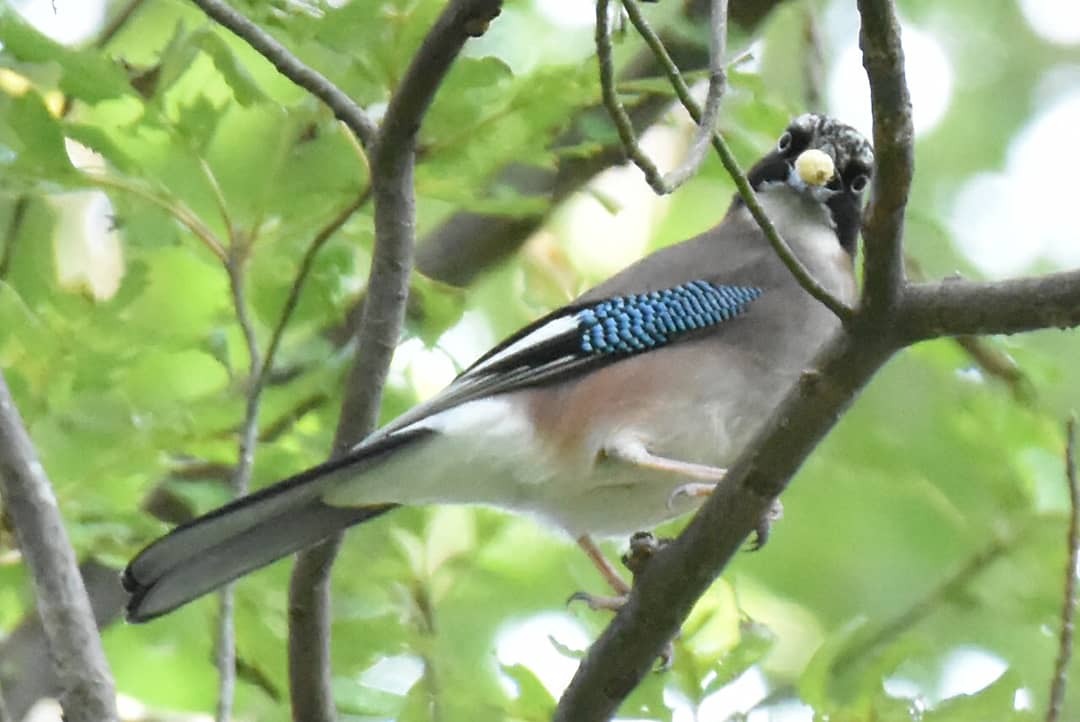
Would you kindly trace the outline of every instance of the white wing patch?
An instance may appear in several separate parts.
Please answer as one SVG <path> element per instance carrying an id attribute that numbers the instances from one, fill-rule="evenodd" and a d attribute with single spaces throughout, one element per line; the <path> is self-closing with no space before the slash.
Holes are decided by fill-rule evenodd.
<path id="1" fill-rule="evenodd" d="M 567 333 L 577 331 L 579 322 L 575 314 L 570 314 L 553 319 L 469 369 L 469 376 L 483 373 L 485 369 L 534 346 Z"/>

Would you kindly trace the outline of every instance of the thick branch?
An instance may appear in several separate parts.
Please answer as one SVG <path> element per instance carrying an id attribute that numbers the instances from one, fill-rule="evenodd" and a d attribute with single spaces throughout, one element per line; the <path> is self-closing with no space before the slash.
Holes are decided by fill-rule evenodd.
<path id="1" fill-rule="evenodd" d="M 1071 328 L 1080 325 L 1080 269 L 1037 277 L 991 282 L 975 282 L 951 279 L 935 282 L 906 285 L 901 295 L 897 318 L 898 332 L 913 341 L 946 336 L 1000 334 L 1008 334 L 1047 328 Z"/>
<path id="2" fill-rule="evenodd" d="M 373 152 L 371 174 L 375 229 L 375 242 L 367 295 L 357 333 L 357 355 L 345 385 L 343 405 L 334 444 L 334 455 L 344 452 L 374 428 L 389 364 L 402 328 L 415 242 L 415 202 L 413 181 L 416 135 L 424 115 L 453 62 L 469 38 L 482 34 L 501 10 L 501 0 L 453 0 L 446 6 L 414 57 L 389 104 Z M 319 722 L 335 718 L 330 692 L 328 575 L 340 538 L 336 538 L 299 556 L 290 585 L 289 669 L 294 718 Z"/>
<path id="3" fill-rule="evenodd" d="M 372 186 L 374 206 L 375 244 L 366 300 L 358 331 L 359 353 L 346 385 L 347 389 L 335 445 L 336 452 L 340 453 L 356 443 L 375 427 L 383 384 L 402 324 L 415 243 L 414 146 L 420 123 L 452 63 L 468 38 L 482 34 L 489 23 L 501 11 L 501 0 L 455 0 L 444 10 L 414 58 L 400 86 L 389 103 L 372 160 Z"/>
<path id="4" fill-rule="evenodd" d="M 681 535 L 652 560 L 637 580 L 627 603 L 590 650 L 558 706 L 555 722 L 590 722 L 610 719 L 622 701 L 650 670 L 661 647 L 674 637 L 692 606 L 734 556 L 796 470 L 836 422 L 858 392 L 891 355 L 893 348 L 880 338 L 839 335 L 821 357 L 820 372 L 811 372 L 788 396 Z"/>
<path id="5" fill-rule="evenodd" d="M 31 708 L 43 697 L 58 697 L 63 691 L 62 685 L 50 661 L 47 646 L 48 635 L 37 612 L 31 612 L 14 627 L 0 643 L 0 660 L 17 662 L 17 664 L 4 664 L 0 674 L 0 682 L 11 719 L 22 720 Z M 82 582 L 87 591 L 97 627 L 103 628 L 119 617 L 127 596 L 117 581 L 119 570 L 88 559 L 80 565 Z"/>
<path id="6" fill-rule="evenodd" d="M 903 244 L 904 212 L 914 171 L 913 130 L 910 99 L 904 72 L 904 56 L 901 44 L 900 27 L 893 0 L 859 0 L 858 5 L 862 21 L 860 40 L 864 65 L 870 82 L 874 132 L 875 168 L 870 204 L 867 210 L 863 227 L 865 284 L 863 306 L 882 307 L 874 310 L 885 316 L 894 305 L 904 279 Z"/>
<path id="7" fill-rule="evenodd" d="M 902 219 L 911 177 L 910 123 L 889 116 L 887 127 L 879 127 L 879 118 L 889 113 L 903 115 L 907 108 L 898 30 L 890 1 L 861 0 L 863 23 L 863 44 L 872 53 L 890 52 L 867 62 L 871 83 L 892 82 L 897 90 L 892 93 L 873 92 L 876 140 L 883 145 L 886 160 L 878 173 L 868 222 L 875 224 L 866 241 L 875 247 L 867 252 L 867 284 L 863 307 L 821 354 L 815 371 L 809 372 L 790 392 L 678 539 L 662 550 L 638 578 L 627 603 L 592 648 L 560 701 L 555 718 L 559 722 L 608 720 L 649 670 L 662 647 L 672 639 L 695 602 L 730 561 L 809 454 L 875 373 L 901 345 L 889 320 L 903 279 L 902 271 L 888 265 L 902 265 Z"/>
<path id="8" fill-rule="evenodd" d="M 279 72 L 323 101 L 334 111 L 335 115 L 353 131 L 365 147 L 370 147 L 375 141 L 377 130 L 375 125 L 352 99 L 322 74 L 307 66 L 270 35 L 220 0 L 191 0 L 211 18 L 237 35 L 269 61 Z"/>
<path id="9" fill-rule="evenodd" d="M 38 612 L 45 630 L 51 660 L 63 690 L 60 700 L 65 719 L 74 722 L 108 721 L 117 719 L 114 684 L 101 644 L 90 603 L 51 487 L 16 408 L 5 381 L 0 372 L 0 491 L 14 524 L 19 547 L 32 575 Z"/>

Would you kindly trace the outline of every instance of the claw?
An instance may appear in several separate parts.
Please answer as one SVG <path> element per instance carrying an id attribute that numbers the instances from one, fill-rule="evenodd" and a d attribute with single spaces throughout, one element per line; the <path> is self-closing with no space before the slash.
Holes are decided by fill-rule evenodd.
<path id="1" fill-rule="evenodd" d="M 715 488 L 716 484 L 714 483 L 691 482 L 675 488 L 669 496 L 667 500 L 667 507 L 669 511 L 673 510 L 676 502 L 683 497 L 692 498 L 699 498 L 709 496 Z"/>
<path id="2" fill-rule="evenodd" d="M 592 611 L 603 611 L 616 612 L 626 604 L 627 597 L 623 595 L 615 596 L 607 596 L 595 595 L 580 591 L 571 595 L 567 600 L 566 605 L 568 606 L 575 602 L 584 602 Z"/>
<path id="3" fill-rule="evenodd" d="M 755 538 L 750 544 L 750 551 L 758 551 L 765 545 L 769 538 L 771 531 L 772 523 L 783 517 L 783 507 L 779 499 L 776 499 L 762 518 L 755 529 Z"/>
<path id="4" fill-rule="evenodd" d="M 631 573 L 635 579 L 643 571 L 645 567 L 658 552 L 673 540 L 669 538 L 658 538 L 650 532 L 637 532 L 631 537 L 628 550 L 621 558 L 622 563 Z"/>
<path id="5" fill-rule="evenodd" d="M 666 672 L 671 669 L 674 661 L 675 654 L 674 643 L 670 641 L 663 646 L 657 657 L 658 664 L 655 671 L 661 673 Z"/>

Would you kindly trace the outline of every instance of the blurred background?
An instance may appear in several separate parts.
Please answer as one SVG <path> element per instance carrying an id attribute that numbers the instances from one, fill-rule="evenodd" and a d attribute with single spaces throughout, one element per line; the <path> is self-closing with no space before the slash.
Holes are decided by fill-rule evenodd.
<path id="1" fill-rule="evenodd" d="M 174 524 L 228 500 L 249 361 L 215 240 L 245 250 L 247 291 L 257 338 L 265 351 L 306 250 L 367 185 L 366 160 L 329 111 L 276 73 L 264 59 L 181 0 L 8 0 L 0 3 L 0 362 L 55 489 L 97 610 L 127 720 L 201 719 L 214 709 L 217 675 L 211 658 L 217 605 L 206 599 L 146 626 L 124 625 L 114 574 L 136 550 Z M 935 341 L 907 350 L 885 368 L 802 470 L 784 497 L 785 515 L 763 552 L 742 554 L 698 605 L 677 643 L 673 670 L 651 676 L 622 708 L 626 720 L 1040 720 L 1047 701 L 1065 574 L 1064 419 L 1080 399 L 1077 333 L 1048 331 L 1017 337 Z M 419 256 L 408 321 L 383 404 L 386 420 L 440 389 L 491 344 L 642 255 L 707 229 L 721 219 L 734 189 L 715 157 L 676 195 L 657 199 L 634 167 L 611 167 L 616 138 L 598 102 L 591 3 L 575 0 L 508 0 L 502 14 L 454 66 L 423 127 L 417 176 Z M 533 522 L 484 508 L 403 509 L 350 533 L 334 575 L 334 691 L 343 720 L 545 720 L 585 649 L 609 618 L 564 602 L 576 590 L 603 591 L 602 581 L 571 541 Z M 900 0 L 917 135 L 916 174 L 905 235 L 913 276 L 995 279 L 1080 266 L 1077 176 L 1080 158 L 1080 3 Z M 720 126 L 745 166 L 769 148 L 793 114 L 822 109 L 870 133 L 869 91 L 858 48 L 858 15 L 853 0 L 732 1 L 730 84 Z M 354 351 L 344 331 L 364 289 L 372 239 L 371 204 L 364 204 L 336 229 L 318 254 L 283 338 L 263 400 L 254 479 L 266 484 L 326 458 L 336 422 L 342 378 Z M 232 4 L 349 93 L 376 119 L 442 4 L 437 0 L 242 0 Z M 237 720 L 288 720 L 285 668 L 287 561 L 257 573 L 237 587 L 239 677 Z M 0 535 L 0 684 L 15 719 L 56 720 L 27 573 L 6 522 Z M 677 164 L 693 132 L 628 23 L 615 39 L 625 101 L 635 108 L 647 150 L 664 168 Z M 666 0 L 644 8 L 693 80 L 705 65 L 704 2 Z M 1080 718 L 1076 671 L 1065 718 Z M 605 544 L 614 559 L 626 540 Z"/>

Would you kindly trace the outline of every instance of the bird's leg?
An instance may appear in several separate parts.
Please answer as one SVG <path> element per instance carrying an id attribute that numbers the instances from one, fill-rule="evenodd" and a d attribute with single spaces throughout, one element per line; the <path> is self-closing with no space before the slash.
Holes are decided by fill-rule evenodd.
<path id="1" fill-rule="evenodd" d="M 668 497 L 668 508 L 672 508 L 679 498 L 701 498 L 709 496 L 728 471 L 723 468 L 672 459 L 652 454 L 640 440 L 629 437 L 620 437 L 604 449 L 610 457 L 648 469 L 670 472 L 697 480 L 680 485 Z M 772 522 L 782 517 L 783 509 L 781 502 L 777 498 L 755 528 L 755 538 L 751 545 L 751 550 L 755 551 L 764 546 L 770 534 Z"/>
<path id="2" fill-rule="evenodd" d="M 672 459 L 651 453 L 639 439 L 625 436 L 616 439 L 605 447 L 604 451 L 611 458 L 646 469 L 665 472 L 698 480 L 700 483 L 690 483 L 676 489 L 673 496 L 678 495 L 681 489 L 707 489 L 704 493 L 694 494 L 699 496 L 706 495 L 726 475 L 726 469 L 718 467 Z"/>
<path id="3" fill-rule="evenodd" d="M 577 543 L 589 558 L 614 592 L 614 596 L 606 596 L 594 595 L 584 592 L 577 592 L 571 596 L 568 602 L 583 601 L 593 610 L 616 611 L 623 606 L 631 588 L 611 563 L 604 555 L 589 535 L 583 535 L 577 539 Z"/>
<path id="4" fill-rule="evenodd" d="M 587 534 L 576 540 L 615 592 L 615 596 L 600 596 L 578 591 L 567 602 L 584 601 L 591 609 L 617 612 L 627 601 L 631 589 Z M 671 541 L 670 539 L 659 539 L 649 532 L 637 532 L 631 537 L 629 550 L 622 556 L 622 563 L 631 573 L 635 581 L 657 551 Z M 659 657 L 661 670 L 669 668 L 674 658 L 674 644 L 669 641 L 660 652 Z"/>

